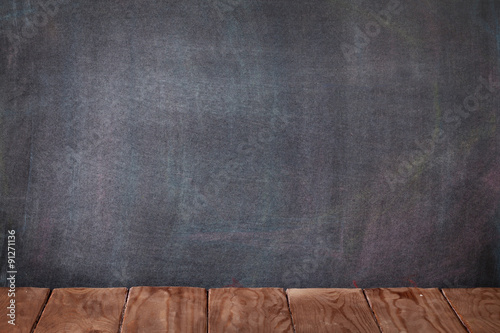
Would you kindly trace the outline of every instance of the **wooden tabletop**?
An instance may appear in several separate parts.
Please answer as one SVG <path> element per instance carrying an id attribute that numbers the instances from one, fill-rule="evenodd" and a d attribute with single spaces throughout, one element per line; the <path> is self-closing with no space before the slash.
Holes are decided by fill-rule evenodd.
<path id="1" fill-rule="evenodd" d="M 323 332 L 379 332 L 379 329 L 373 317 L 372 311 L 368 305 L 361 289 L 288 289 L 287 292 L 296 332 L 320 333 Z"/>
<path id="2" fill-rule="evenodd" d="M 478 289 L 444 289 L 443 293 L 453 308 L 460 318 L 463 324 L 468 328 L 470 332 L 500 332 L 500 288 L 490 289 L 476 288 Z"/>
<path id="3" fill-rule="evenodd" d="M 209 309 L 208 316 L 209 328 L 208 332 L 212 333 L 221 332 L 266 332 L 293 333 L 292 322 L 285 293 L 283 289 L 275 288 L 223 288 L 221 289 L 210 289 L 209 294 Z"/>
<path id="4" fill-rule="evenodd" d="M 31 332 L 41 313 L 43 307 L 46 303 L 50 290 L 42 288 L 16 288 L 13 290 L 9 290 L 9 288 L 0 288 L 0 332 L 10 332 L 14 333 Z"/>
<path id="5" fill-rule="evenodd" d="M 365 290 L 368 301 L 383 332 L 393 333 L 406 332 L 424 332 L 428 333 L 437 332 L 446 332 L 467 333 L 464 327 L 449 305 L 441 292 L 437 289 L 403 288 L 382 288 L 380 289 L 369 289 Z"/>
<path id="6" fill-rule="evenodd" d="M 118 332 L 127 292 L 126 288 L 91 289 L 81 288 L 68 288 L 66 289 L 54 289 L 36 326 L 35 332 L 40 333 L 69 332 Z"/>
<path id="7" fill-rule="evenodd" d="M 68 288 L 51 290 L 40 288 L 16 288 L 14 296 L 8 288 L 0 288 L 0 332 L 69 332 L 73 333 L 84 332 L 146 332 L 150 333 L 161 332 L 288 332 L 292 333 L 353 332 L 448 332 L 452 333 L 467 332 L 500 332 L 500 288 L 452 289 L 390 288 L 364 289 L 292 289 L 284 290 L 280 288 L 226 288 L 206 290 L 202 288 L 180 287 L 134 287 L 129 290 L 125 288 Z M 9 314 L 16 318 L 13 326 Z"/>
<path id="8" fill-rule="evenodd" d="M 133 287 L 130 290 L 123 321 L 122 332 L 142 332 L 146 333 L 153 332 L 207 332 L 207 293 L 205 289 L 199 288 L 175 287 Z"/>

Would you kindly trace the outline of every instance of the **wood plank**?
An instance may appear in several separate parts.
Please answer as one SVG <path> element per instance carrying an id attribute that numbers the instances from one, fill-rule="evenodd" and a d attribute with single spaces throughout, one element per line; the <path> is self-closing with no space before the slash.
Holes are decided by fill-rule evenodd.
<path id="1" fill-rule="evenodd" d="M 50 290 L 45 288 L 31 288 L 25 287 L 15 288 L 14 296 L 9 290 L 9 288 L 2 287 L 0 290 L 0 332 L 13 332 L 11 333 L 31 332 L 47 300 Z M 8 323 L 14 318 L 8 316 L 11 310 L 6 307 L 11 306 L 11 300 L 14 300 L 15 312 L 14 325 Z M 10 294 L 15 297 L 9 297 Z"/>
<path id="2" fill-rule="evenodd" d="M 139 332 L 149 333 L 150 332 L 207 332 L 207 293 L 205 289 L 201 288 L 179 287 L 132 287 L 130 291 L 126 307 L 122 328 L 122 332 L 126 333 Z"/>
<path id="3" fill-rule="evenodd" d="M 37 333 L 70 332 L 78 333 L 79 332 L 111 332 L 115 333 L 119 331 L 119 326 L 127 292 L 127 288 L 104 288 L 100 289 L 86 288 L 64 288 L 62 289 L 54 289 L 43 312 L 35 331 Z"/>
<path id="4" fill-rule="evenodd" d="M 383 332 L 424 332 L 428 333 L 435 332 L 448 332 L 452 333 L 463 332 L 467 331 L 447 302 L 445 298 L 437 288 L 428 289 L 414 288 L 379 288 L 377 289 L 366 289 L 365 293 L 373 311 Z"/>
<path id="5" fill-rule="evenodd" d="M 220 288 L 220 289 L 209 289 L 209 332 L 213 333 L 234 332 L 282 332 L 293 333 L 293 328 L 292 323 L 284 290 L 280 288 Z"/>
<path id="6" fill-rule="evenodd" d="M 490 332 L 495 333 L 500 332 L 500 288 L 476 288 L 472 289 L 443 289 L 442 291 L 462 321 L 472 333 L 477 333 Z"/>
<path id="7" fill-rule="evenodd" d="M 313 289 L 288 289 L 287 292 L 294 326 L 297 333 L 349 332 L 380 332 L 369 306 L 361 289 L 332 289 L 317 288 Z"/>

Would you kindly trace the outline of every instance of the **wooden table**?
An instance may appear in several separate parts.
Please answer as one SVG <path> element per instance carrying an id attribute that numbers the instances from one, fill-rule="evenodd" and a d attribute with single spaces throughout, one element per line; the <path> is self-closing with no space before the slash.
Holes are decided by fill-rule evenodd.
<path id="1" fill-rule="evenodd" d="M 15 298 L 9 296 L 9 288 L 0 288 L 0 332 L 69 332 L 73 333 L 82 332 L 146 332 L 277 332 L 297 333 L 346 332 L 448 332 L 452 333 L 467 332 L 500 332 L 500 288 L 452 289 L 390 288 L 364 289 L 292 289 L 284 290 L 280 288 L 226 288 L 206 290 L 201 288 L 183 287 L 134 287 L 129 290 L 125 288 L 68 288 L 51 290 L 40 288 L 16 288 Z M 11 299 L 15 299 L 15 327 L 12 323 Z"/>

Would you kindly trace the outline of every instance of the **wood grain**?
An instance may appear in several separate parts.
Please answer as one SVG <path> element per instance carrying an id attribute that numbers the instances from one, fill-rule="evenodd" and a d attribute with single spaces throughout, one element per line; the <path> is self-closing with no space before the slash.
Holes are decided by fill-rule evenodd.
<path id="1" fill-rule="evenodd" d="M 7 332 L 18 333 L 25 332 L 30 333 L 44 306 L 47 300 L 50 290 L 45 288 L 28 288 L 23 287 L 19 288 L 15 288 L 15 297 L 9 297 L 9 288 L 0 288 L 0 332 Z M 11 305 L 10 300 L 15 299 L 15 326 L 8 323 L 11 318 L 7 316 L 11 310 L 6 308 Z"/>
<path id="2" fill-rule="evenodd" d="M 70 333 L 89 332 L 97 332 L 101 333 L 108 332 L 118 333 L 119 326 L 127 292 L 127 288 L 108 288 L 104 289 L 78 288 L 67 288 L 63 289 L 54 289 L 43 312 L 35 331 L 37 333 L 72 332 Z"/>
<path id="3" fill-rule="evenodd" d="M 443 289 L 444 294 L 463 322 L 472 333 L 489 332 L 496 333 L 500 332 L 500 288 L 476 288 L 472 289 Z"/>
<path id="4" fill-rule="evenodd" d="M 209 332 L 213 333 L 234 332 L 282 332 L 293 333 L 292 323 L 284 290 L 279 288 L 220 288 L 220 289 L 209 289 Z"/>
<path id="5" fill-rule="evenodd" d="M 206 333 L 207 329 L 207 293 L 205 289 L 201 288 L 177 287 L 132 287 L 130 291 L 126 307 L 122 329 L 123 333 L 142 332 L 146 333 L 155 332 L 202 332 Z"/>
<path id="6" fill-rule="evenodd" d="M 375 320 L 361 289 L 288 289 L 287 292 L 294 326 L 297 333 L 349 332 L 380 332 Z"/>
<path id="7" fill-rule="evenodd" d="M 411 288 L 382 288 L 378 289 L 366 289 L 365 293 L 373 311 L 383 332 L 424 332 L 428 333 L 435 332 L 448 332 L 453 333 L 466 332 L 466 330 L 439 290 L 435 288 L 431 289 Z"/>

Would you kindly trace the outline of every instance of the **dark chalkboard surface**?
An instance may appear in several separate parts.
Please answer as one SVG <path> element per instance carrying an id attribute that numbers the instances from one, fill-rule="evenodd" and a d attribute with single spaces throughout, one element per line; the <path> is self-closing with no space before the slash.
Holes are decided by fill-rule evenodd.
<path id="1" fill-rule="evenodd" d="M 496 1 L 460 1 L 226 0 L 142 1 L 122 0 L 13 0 L 0 3 L 0 182 L 1 282 L 6 285 L 8 230 L 16 230 L 16 286 L 55 287 L 98 287 L 148 285 L 279 287 L 373 287 L 396 286 L 443 287 L 500 286 L 500 157 L 499 153 L 500 37 L 500 4 Z"/>

